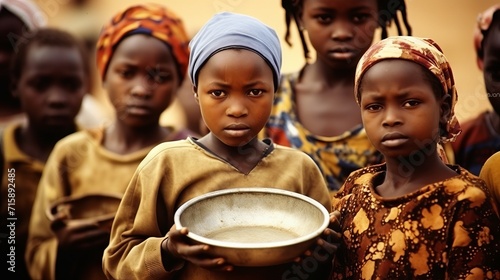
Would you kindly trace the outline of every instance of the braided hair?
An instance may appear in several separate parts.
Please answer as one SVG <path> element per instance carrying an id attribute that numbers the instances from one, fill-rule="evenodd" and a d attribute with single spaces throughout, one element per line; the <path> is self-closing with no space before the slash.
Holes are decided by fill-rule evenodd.
<path id="1" fill-rule="evenodd" d="M 396 26 L 399 35 L 403 35 L 403 33 L 400 20 L 397 15 L 399 10 L 401 18 L 406 29 L 406 32 L 410 37 L 412 30 L 407 18 L 406 5 L 405 0 L 396 1 L 400 4 L 396 7 L 394 7 L 394 0 L 377 0 L 378 10 L 379 14 L 378 23 L 381 30 L 381 39 L 387 38 L 388 34 L 387 28 L 393 21 Z M 282 0 L 282 6 L 285 11 L 285 19 L 286 27 L 285 40 L 290 47 L 291 45 L 290 36 L 290 27 L 292 20 L 296 23 L 303 48 L 305 58 L 309 59 L 309 51 L 305 37 L 304 30 L 299 23 L 300 22 L 299 18 L 303 8 L 303 0 Z M 389 9 L 389 5 L 393 8 Z"/>

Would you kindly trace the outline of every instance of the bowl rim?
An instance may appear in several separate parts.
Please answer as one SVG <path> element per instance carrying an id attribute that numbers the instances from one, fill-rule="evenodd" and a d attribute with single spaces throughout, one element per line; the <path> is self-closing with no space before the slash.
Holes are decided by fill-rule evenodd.
<path id="1" fill-rule="evenodd" d="M 321 226 L 309 234 L 288 240 L 272 242 L 250 243 L 230 242 L 214 240 L 214 239 L 207 238 L 189 231 L 187 236 L 194 240 L 208 245 L 226 248 L 237 249 L 265 249 L 295 245 L 316 238 L 326 229 L 329 224 L 329 214 L 326 208 L 320 203 L 314 199 L 305 195 L 296 192 L 274 188 L 258 187 L 251 188 L 236 188 L 213 191 L 193 198 L 187 201 L 177 209 L 174 215 L 174 222 L 178 230 L 183 227 L 180 221 L 180 216 L 183 211 L 197 202 L 209 198 L 229 194 L 255 192 L 256 193 L 269 193 L 290 196 L 301 200 L 313 205 L 322 213 L 324 218 Z"/>

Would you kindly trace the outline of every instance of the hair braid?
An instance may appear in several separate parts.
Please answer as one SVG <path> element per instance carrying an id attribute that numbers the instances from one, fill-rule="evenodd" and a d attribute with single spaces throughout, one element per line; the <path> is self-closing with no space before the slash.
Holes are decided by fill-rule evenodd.
<path id="1" fill-rule="evenodd" d="M 377 0 L 379 16 L 378 22 L 381 29 L 381 39 L 384 39 L 388 37 L 387 27 L 389 27 L 393 21 L 396 26 L 398 35 L 403 35 L 403 31 L 401 27 L 401 23 L 398 14 L 398 10 L 401 15 L 401 19 L 406 29 L 407 35 L 412 36 L 412 29 L 408 20 L 405 0 Z M 299 22 L 299 18 L 302 12 L 303 4 L 303 0 L 282 0 L 282 6 L 285 11 L 285 21 L 286 27 L 285 40 L 289 46 L 293 46 L 290 39 L 290 28 L 292 20 L 294 21 L 299 31 L 299 33 L 306 60 L 309 59 L 309 50 L 305 38 L 304 31 Z"/>

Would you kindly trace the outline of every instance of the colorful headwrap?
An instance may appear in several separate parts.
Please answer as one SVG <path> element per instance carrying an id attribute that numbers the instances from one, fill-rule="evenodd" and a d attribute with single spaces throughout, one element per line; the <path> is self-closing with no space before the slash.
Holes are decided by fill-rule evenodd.
<path id="1" fill-rule="evenodd" d="M 473 39 L 474 47 L 476 51 L 476 61 L 479 69 L 483 71 L 483 53 L 482 42 L 484 37 L 484 33 L 488 30 L 491 24 L 493 17 L 494 13 L 500 9 L 500 4 L 497 4 L 490 7 L 486 10 L 478 15 L 476 24 L 473 33 Z"/>
<path id="2" fill-rule="evenodd" d="M 280 42 L 275 30 L 269 27 L 255 18 L 246 15 L 224 12 L 215 15 L 202 27 L 190 42 L 191 52 L 189 62 L 189 74 L 193 84 L 196 86 L 198 73 L 201 68 L 210 57 L 221 50 L 239 48 L 251 50 L 263 57 L 270 66 L 273 71 L 274 77 L 275 91 L 277 88 L 279 79 L 282 60 L 282 56 Z"/>
<path id="3" fill-rule="evenodd" d="M 446 134 L 441 137 L 441 142 L 453 142 L 460 133 L 460 126 L 454 112 L 454 108 L 458 97 L 451 68 L 439 45 L 431 39 L 408 36 L 393 36 L 380 41 L 374 44 L 367 50 L 358 63 L 355 76 L 355 86 L 354 91 L 356 100 L 359 105 L 360 101 L 360 94 L 359 89 L 362 77 L 371 66 L 383 60 L 390 59 L 401 59 L 414 62 L 422 66 L 430 71 L 439 79 L 445 94 L 450 96 L 450 116 L 447 123 Z"/>
<path id="4" fill-rule="evenodd" d="M 45 15 L 42 11 L 33 1 L 21 0 L 0 0 L 0 10 L 6 9 L 21 19 L 30 31 L 46 26 L 46 19 Z"/>
<path id="5" fill-rule="evenodd" d="M 131 6 L 115 15 L 109 23 L 103 27 L 99 36 L 97 44 L 97 66 L 102 79 L 104 79 L 108 66 L 114 51 L 119 43 L 127 36 L 135 34 L 144 34 L 149 35 L 166 43 L 170 48 L 179 68 L 179 73 L 182 80 L 186 74 L 189 55 L 189 40 L 182 21 L 175 13 L 163 6 L 156 4 L 140 4 Z"/>

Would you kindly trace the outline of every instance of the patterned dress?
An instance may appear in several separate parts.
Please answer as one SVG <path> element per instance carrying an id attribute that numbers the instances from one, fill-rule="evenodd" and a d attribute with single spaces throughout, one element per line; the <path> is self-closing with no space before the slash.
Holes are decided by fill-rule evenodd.
<path id="1" fill-rule="evenodd" d="M 360 169 L 351 175 L 341 190 L 337 193 L 332 202 L 333 208 L 340 211 L 342 219 L 341 223 L 343 239 L 335 260 L 333 279 L 500 279 L 500 220 L 492 205 L 491 199 L 483 181 L 457 165 L 448 166 L 456 171 L 457 175 L 446 180 L 425 186 L 414 192 L 401 197 L 385 198 L 378 195 L 375 190 L 378 182 L 382 182 L 385 172 L 385 164 Z"/>
<path id="2" fill-rule="evenodd" d="M 298 77 L 298 73 L 292 73 L 283 75 L 280 82 L 280 87 L 275 96 L 275 100 L 272 112 L 269 120 L 265 128 L 265 136 L 271 138 L 275 143 L 298 149 L 306 153 L 316 162 L 325 178 L 327 184 L 330 191 L 337 191 L 342 185 L 350 173 L 360 168 L 382 162 L 382 157 L 378 151 L 373 147 L 366 135 L 365 131 L 361 125 L 338 136 L 328 137 L 314 135 L 310 132 L 299 122 L 296 111 L 294 85 Z"/>

